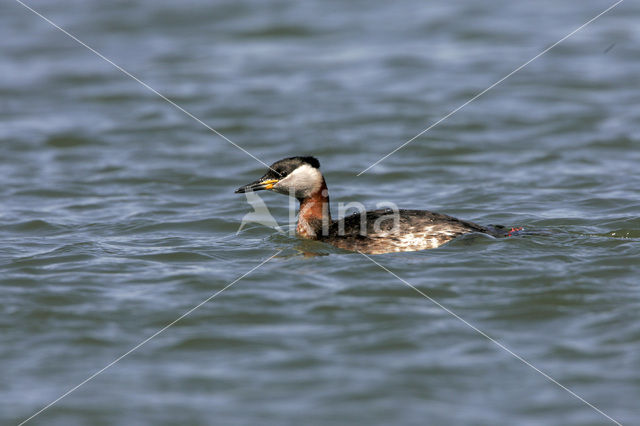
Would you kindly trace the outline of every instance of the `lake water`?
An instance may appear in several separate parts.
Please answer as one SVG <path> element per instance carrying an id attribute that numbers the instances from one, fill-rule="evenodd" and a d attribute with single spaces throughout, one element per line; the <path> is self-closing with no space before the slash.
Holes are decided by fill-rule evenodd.
<path id="1" fill-rule="evenodd" d="M 262 175 L 264 166 L 67 36 L 15 1 L 0 4 L 0 295 L 0 424 L 18 424 L 271 256 L 279 254 L 31 420 L 28 424 L 63 425 L 337 424 L 584 425 L 613 424 L 610 420 L 366 258 L 281 234 L 260 224 L 249 224 L 236 236 L 241 219 L 253 209 L 234 189 Z M 375 256 L 375 260 L 620 423 L 640 424 L 640 91 L 640 5 L 626 1 L 367 172 L 359 172 L 614 3 L 602 0 L 574 2 L 444 1 L 352 2 L 278 0 L 29 2 L 38 11 L 266 163 L 301 153 L 319 157 L 334 203 L 356 201 L 373 208 L 379 201 L 391 201 L 403 208 L 431 209 L 480 223 L 526 227 L 527 235 L 499 240 L 479 236 L 463 238 L 436 250 Z M 263 198 L 278 222 L 287 227 L 287 198 L 267 193 Z"/>

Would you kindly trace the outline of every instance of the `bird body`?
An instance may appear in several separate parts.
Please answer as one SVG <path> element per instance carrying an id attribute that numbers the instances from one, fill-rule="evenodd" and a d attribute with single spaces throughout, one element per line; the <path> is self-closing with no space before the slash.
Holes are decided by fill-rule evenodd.
<path id="1" fill-rule="evenodd" d="M 324 178 L 319 169 L 319 161 L 313 157 L 289 157 L 272 164 L 266 174 L 256 181 L 239 188 L 236 193 L 261 190 L 270 190 L 297 198 L 300 204 L 296 233 L 299 237 L 325 242 L 343 249 L 370 254 L 424 250 L 438 247 L 461 235 L 472 233 L 480 233 L 498 237 L 505 236 L 504 227 L 486 227 L 446 215 L 425 210 L 409 210 L 387 209 L 359 212 L 337 220 L 331 220 L 328 189 Z"/>

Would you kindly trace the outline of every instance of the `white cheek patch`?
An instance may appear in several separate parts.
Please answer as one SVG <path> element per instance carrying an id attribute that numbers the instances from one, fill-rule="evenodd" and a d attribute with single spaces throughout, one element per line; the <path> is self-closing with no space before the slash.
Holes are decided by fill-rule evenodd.
<path id="1" fill-rule="evenodd" d="M 308 197 L 315 192 L 320 190 L 322 182 L 322 176 L 319 170 L 309 165 L 305 164 L 296 169 L 289 175 L 274 185 L 274 191 L 288 195 L 293 195 L 297 198 L 304 198 Z"/>

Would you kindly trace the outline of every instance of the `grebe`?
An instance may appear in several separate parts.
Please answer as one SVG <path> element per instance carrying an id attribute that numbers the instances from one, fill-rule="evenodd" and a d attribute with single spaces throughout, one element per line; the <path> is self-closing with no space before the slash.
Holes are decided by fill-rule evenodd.
<path id="1" fill-rule="evenodd" d="M 300 207 L 296 232 L 300 237 L 325 242 L 343 249 L 371 254 L 424 250 L 438 247 L 461 235 L 471 233 L 482 233 L 497 237 L 510 236 L 511 232 L 521 230 L 512 228 L 510 232 L 506 232 L 503 226 L 486 227 L 439 213 L 422 210 L 395 210 L 387 209 L 356 213 L 345 218 L 331 221 L 328 190 L 325 180 L 319 169 L 320 165 L 316 158 L 309 156 L 297 156 L 283 159 L 272 164 L 267 172 L 259 179 L 237 189 L 234 193 L 244 193 L 249 191 L 270 190 L 297 198 L 300 203 Z"/>

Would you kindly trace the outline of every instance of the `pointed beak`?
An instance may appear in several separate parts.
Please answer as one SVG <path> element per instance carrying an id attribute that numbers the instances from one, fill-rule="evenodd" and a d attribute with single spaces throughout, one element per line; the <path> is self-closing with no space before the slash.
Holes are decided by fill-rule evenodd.
<path id="1" fill-rule="evenodd" d="M 254 191 L 264 190 L 268 190 L 272 189 L 275 184 L 280 180 L 277 179 L 260 179 L 258 180 L 243 186 L 237 189 L 234 193 L 242 193 Z"/>

